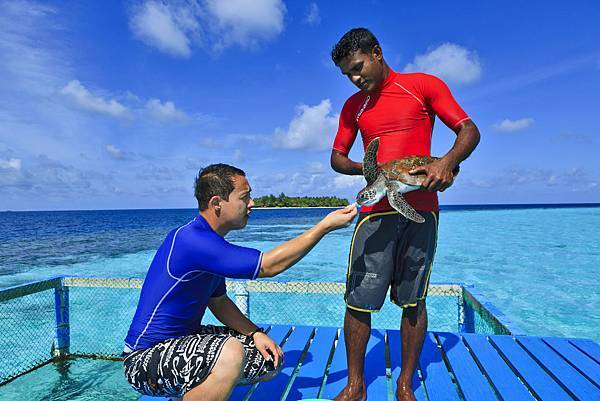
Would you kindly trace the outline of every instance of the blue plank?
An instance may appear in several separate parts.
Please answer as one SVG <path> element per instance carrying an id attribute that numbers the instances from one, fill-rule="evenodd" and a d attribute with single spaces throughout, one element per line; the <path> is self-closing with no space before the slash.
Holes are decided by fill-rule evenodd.
<path id="1" fill-rule="evenodd" d="M 425 337 L 423 347 L 420 358 L 421 371 L 424 376 L 424 381 L 428 397 L 430 401 L 460 400 L 458 394 L 440 353 L 432 333 L 428 333 Z"/>
<path id="2" fill-rule="evenodd" d="M 450 333 L 437 333 L 439 339 L 446 356 L 460 388 L 466 400 L 482 401 L 489 400 L 496 401 L 497 399 L 492 388 L 486 378 L 482 373 L 461 339 L 458 335 Z"/>
<path id="3" fill-rule="evenodd" d="M 464 339 L 488 376 L 492 382 L 497 391 L 504 400 L 533 400 L 534 398 L 524 385 L 515 374 L 498 353 L 494 347 L 489 343 L 485 335 L 473 334 L 463 334 Z"/>
<path id="4" fill-rule="evenodd" d="M 401 369 L 402 352 L 401 347 L 401 336 L 399 330 L 387 330 L 388 338 L 390 357 L 390 362 L 392 373 L 392 380 L 394 387 L 394 391 L 396 390 L 395 386 L 400 375 Z M 417 401 L 425 401 L 424 387 L 422 385 L 419 379 L 417 371 L 416 369 L 412 378 L 412 388 Z M 418 370 L 418 362 L 417 364 L 417 368 Z"/>
<path id="5" fill-rule="evenodd" d="M 517 336 L 516 339 L 567 389 L 576 397 L 583 400 L 600 400 L 600 390 L 563 359 L 551 348 L 539 338 Z"/>
<path id="6" fill-rule="evenodd" d="M 385 356 L 385 333 L 381 330 L 372 330 L 370 338 L 367 347 L 365 357 L 365 381 L 367 388 L 368 399 L 383 400 L 387 399 L 386 357 Z"/>
<path id="7" fill-rule="evenodd" d="M 280 345 L 291 328 L 290 326 L 278 325 L 273 325 L 267 334 L 277 343 Z M 243 386 L 237 386 L 234 390 L 230 396 L 229 401 L 236 401 L 243 400 L 246 396 L 252 387 L 251 385 L 247 385 Z"/>
<path id="8" fill-rule="evenodd" d="M 291 334 L 282 347 L 285 353 L 283 367 L 280 373 L 270 381 L 259 383 L 249 399 L 251 401 L 258 401 L 270 399 L 280 399 L 285 391 L 293 373 L 299 362 L 304 350 L 314 331 L 314 327 L 302 326 L 298 326 Z"/>
<path id="9" fill-rule="evenodd" d="M 566 359 L 597 386 L 600 386 L 600 364 L 597 363 L 592 359 L 570 343 L 568 340 L 560 338 L 543 338 L 543 340 Z"/>
<path id="10" fill-rule="evenodd" d="M 570 339 L 569 341 L 574 345 L 585 353 L 597 362 L 600 363 L 600 345 L 591 340 L 587 339 Z"/>
<path id="11" fill-rule="evenodd" d="M 320 389 L 322 384 L 329 356 L 337 333 L 337 329 L 332 327 L 316 327 L 316 333 L 304 359 L 301 367 L 289 391 L 286 401 L 293 401 L 301 399 L 317 398 Z"/>
<path id="12" fill-rule="evenodd" d="M 347 377 L 348 373 L 347 370 L 346 349 L 344 337 L 344 330 L 341 330 L 339 336 L 330 367 L 323 392 L 322 398 L 326 398 L 333 399 L 345 386 L 347 382 Z"/>
<path id="13" fill-rule="evenodd" d="M 556 401 L 572 400 L 572 398 L 564 391 L 562 387 L 553 380 L 536 361 L 532 359 L 526 351 L 518 344 L 512 336 L 502 335 L 493 335 L 489 338 L 498 348 L 513 368 L 519 374 L 522 379 L 536 395 L 539 398 L 543 400 Z"/>

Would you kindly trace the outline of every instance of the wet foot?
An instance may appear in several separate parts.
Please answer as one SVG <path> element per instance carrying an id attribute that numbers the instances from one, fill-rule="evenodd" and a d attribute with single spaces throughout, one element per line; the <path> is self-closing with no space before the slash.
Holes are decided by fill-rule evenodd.
<path id="1" fill-rule="evenodd" d="M 416 401 L 416 399 L 414 395 L 414 393 L 410 385 L 404 383 L 398 382 L 397 384 L 398 386 L 396 395 L 398 401 Z"/>
<path id="2" fill-rule="evenodd" d="M 347 386 L 334 398 L 334 401 L 366 401 L 366 390 L 363 384 L 361 387 Z"/>

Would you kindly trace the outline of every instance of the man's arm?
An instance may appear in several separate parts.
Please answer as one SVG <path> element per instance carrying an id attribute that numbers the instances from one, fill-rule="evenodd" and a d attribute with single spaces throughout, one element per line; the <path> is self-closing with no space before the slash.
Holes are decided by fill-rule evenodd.
<path id="1" fill-rule="evenodd" d="M 428 175 L 421 186 L 430 191 L 443 191 L 452 185 L 454 177 L 453 170 L 473 152 L 480 140 L 480 134 L 476 125 L 470 120 L 466 120 L 460 124 L 454 129 L 457 136 L 451 149 L 442 157 L 438 160 L 428 165 L 411 170 L 410 174 L 425 173 Z"/>
<path id="2" fill-rule="evenodd" d="M 362 163 L 357 162 L 353 161 L 345 154 L 339 151 L 334 149 L 331 154 L 331 158 L 330 160 L 332 169 L 337 172 L 342 174 L 349 175 L 363 175 L 363 168 Z"/>
<path id="3" fill-rule="evenodd" d="M 301 259 L 321 240 L 323 236 L 332 231 L 350 225 L 357 212 L 356 204 L 352 204 L 343 209 L 339 209 L 329 214 L 322 220 L 314 226 L 300 235 L 282 244 L 263 254 L 260 267 L 259 277 L 272 277 L 288 269 Z"/>
<path id="4" fill-rule="evenodd" d="M 259 328 L 245 316 L 242 313 L 232 300 L 225 294 L 221 296 L 210 298 L 208 303 L 208 307 L 217 319 L 226 326 L 231 328 L 243 334 L 249 335 Z"/>
<path id="5" fill-rule="evenodd" d="M 210 298 L 208 305 L 210 310 L 218 320 L 226 326 L 248 336 L 256 331 L 259 328 L 245 316 L 242 313 L 232 300 L 226 294 L 219 297 Z M 266 360 L 270 360 L 272 355 L 274 359 L 273 364 L 277 367 L 283 357 L 283 352 L 279 346 L 269 337 L 265 333 L 258 332 L 252 336 L 256 346 Z"/>

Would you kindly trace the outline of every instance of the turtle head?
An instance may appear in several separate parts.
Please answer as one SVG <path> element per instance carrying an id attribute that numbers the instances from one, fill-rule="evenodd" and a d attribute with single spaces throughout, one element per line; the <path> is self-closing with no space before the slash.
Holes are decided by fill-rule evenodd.
<path id="1" fill-rule="evenodd" d="M 368 206 L 372 205 L 376 203 L 383 198 L 384 194 L 380 193 L 375 186 L 369 185 L 358 192 L 356 199 L 357 204 L 361 206 Z"/>

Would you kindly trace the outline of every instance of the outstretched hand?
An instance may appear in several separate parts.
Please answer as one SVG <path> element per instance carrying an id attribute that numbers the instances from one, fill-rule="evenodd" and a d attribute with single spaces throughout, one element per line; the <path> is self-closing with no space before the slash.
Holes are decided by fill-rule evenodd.
<path id="1" fill-rule="evenodd" d="M 273 363 L 275 368 L 279 367 L 283 362 L 283 352 L 279 345 L 274 342 L 269 336 L 261 332 L 257 332 L 253 337 L 254 342 L 257 349 L 261 354 L 265 360 L 269 361 L 270 359 Z"/>
<path id="2" fill-rule="evenodd" d="M 329 231 L 331 231 L 349 226 L 353 220 L 357 213 L 356 203 L 353 203 L 341 209 L 338 209 L 330 213 L 324 218 L 322 222 L 325 223 Z"/>
<path id="3" fill-rule="evenodd" d="M 421 185 L 425 189 L 429 191 L 438 191 L 443 192 L 453 184 L 455 174 L 453 173 L 454 167 L 445 162 L 440 159 L 433 162 L 427 165 L 418 167 L 411 170 L 409 174 L 413 175 L 418 174 L 426 174 L 426 177 Z"/>

